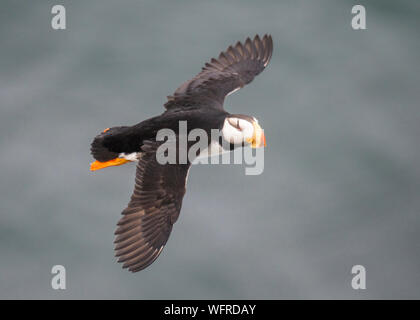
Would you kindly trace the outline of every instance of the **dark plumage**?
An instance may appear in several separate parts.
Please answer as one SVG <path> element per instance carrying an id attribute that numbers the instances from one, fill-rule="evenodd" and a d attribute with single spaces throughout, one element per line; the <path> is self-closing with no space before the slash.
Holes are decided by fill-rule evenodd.
<path id="1" fill-rule="evenodd" d="M 255 122 L 255 118 L 243 115 L 231 115 L 223 109 L 224 100 L 227 95 L 249 83 L 266 67 L 272 55 L 273 45 L 271 36 L 265 35 L 262 39 L 257 35 L 253 40 L 247 39 L 244 44 L 238 43 L 233 47 L 231 46 L 216 59 L 211 59 L 197 76 L 181 85 L 164 105 L 167 110 L 162 114 L 132 126 L 111 127 L 94 138 L 91 147 L 91 153 L 96 160 L 90 169 L 94 170 L 109 166 L 122 164 L 131 160 L 130 156 L 134 154 L 138 160 L 134 191 L 128 206 L 124 209 L 116 231 L 115 248 L 117 257 L 129 270 L 135 272 L 143 269 L 152 263 L 160 254 L 180 213 L 188 172 L 192 163 L 160 165 L 156 159 L 156 150 L 160 144 L 155 139 L 158 131 L 164 127 L 178 132 L 179 121 L 187 120 L 188 124 L 188 132 L 196 128 L 204 129 L 210 137 L 211 129 L 223 129 L 226 118 L 243 119 L 261 129 Z"/>
<path id="2" fill-rule="evenodd" d="M 168 96 L 168 102 L 164 105 L 167 110 L 182 108 L 187 106 L 198 107 L 211 107 L 223 110 L 223 105 L 225 96 L 251 82 L 255 76 L 262 72 L 272 56 L 273 45 L 271 36 L 265 35 L 261 41 L 257 34 L 252 42 L 248 37 L 244 44 L 238 42 L 234 47 L 230 46 L 225 52 L 221 52 L 218 59 L 213 59 L 203 67 L 201 72 L 192 79 L 182 84 L 175 92 L 172 96 Z"/>
<path id="3" fill-rule="evenodd" d="M 167 165 L 163 166 L 158 163 L 155 156 L 157 144 L 146 140 L 142 148 L 143 152 L 136 169 L 135 189 L 127 208 L 122 212 L 123 216 L 118 223 L 118 227 L 116 231 L 115 248 L 119 262 L 124 262 L 124 267 L 128 267 L 133 272 L 138 271 L 148 266 L 157 258 L 167 241 L 173 225 L 176 221 L 181 210 L 182 200 L 186 190 L 185 185 L 190 164 Z"/>

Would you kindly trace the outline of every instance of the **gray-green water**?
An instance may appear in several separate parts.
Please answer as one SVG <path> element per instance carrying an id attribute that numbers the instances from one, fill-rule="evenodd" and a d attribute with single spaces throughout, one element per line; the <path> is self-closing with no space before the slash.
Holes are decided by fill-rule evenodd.
<path id="1" fill-rule="evenodd" d="M 419 41 L 420 1 L 361 1 L 367 8 L 367 31 L 353 31 L 350 26 L 352 1 L 98 1 L 2 1 L 0 8 L 0 173 L 0 298 L 369 298 L 420 298 L 420 220 L 420 105 L 420 50 Z M 121 211 L 126 206 L 134 184 L 134 164 L 91 173 L 89 147 L 92 138 L 102 129 L 115 125 L 132 124 L 162 112 L 165 99 L 180 84 L 198 72 L 203 64 L 231 44 L 257 33 L 272 33 L 275 46 L 274 55 L 268 68 L 250 85 L 226 100 L 227 111 L 256 115 L 265 130 L 268 144 L 265 154 L 265 172 L 259 176 L 245 176 L 243 166 L 195 166 L 191 171 L 182 212 L 163 253 L 151 267 L 137 274 L 127 273 L 113 258 L 113 232 Z M 50 288 L 51 266 L 63 264 L 67 271 L 67 290 L 59 292 Z M 67 30 L 57 31 L 51 29 L 51 6 L 63 3 L 67 10 Z M 350 285 L 352 265 L 363 264 L 367 271 L 367 290 L 355 292 Z"/>

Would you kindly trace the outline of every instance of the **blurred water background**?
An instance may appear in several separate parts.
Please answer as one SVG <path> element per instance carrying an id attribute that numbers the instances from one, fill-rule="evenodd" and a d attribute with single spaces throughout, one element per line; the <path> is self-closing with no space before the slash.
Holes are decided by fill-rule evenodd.
<path id="1" fill-rule="evenodd" d="M 109 1 L 21 1 L 1 1 L 0 13 L 0 298 L 82 298 L 174 299 L 259 298 L 273 299 L 290 298 L 420 298 L 420 196 L 420 66 L 420 1 L 221 1 Z M 257 176 L 246 176 L 241 165 L 197 166 L 191 170 L 181 215 L 162 254 L 152 266 L 136 275 L 123 270 L 113 257 L 113 232 L 121 211 L 126 205 L 133 189 L 135 165 L 128 165 L 91 173 L 89 148 L 92 138 L 102 129 L 116 125 L 133 124 L 162 112 L 165 99 L 177 86 L 197 73 L 205 62 L 231 44 L 257 34 L 272 33 L 275 49 L 271 64 L 252 84 L 227 99 L 225 105 L 229 112 L 249 114 L 258 117 L 267 137 L 264 174 Z M 351 27 L 351 7 L 356 4 L 364 4 L 367 11 L 367 31 L 354 31 Z M 59 32 L 51 28 L 51 6 L 62 3 L 67 10 L 67 29 Z M 64 292 L 51 289 L 51 267 L 57 264 L 65 265 L 67 272 L 67 288 Z M 357 263 L 366 267 L 368 289 L 356 291 L 351 288 L 351 267 Z"/>

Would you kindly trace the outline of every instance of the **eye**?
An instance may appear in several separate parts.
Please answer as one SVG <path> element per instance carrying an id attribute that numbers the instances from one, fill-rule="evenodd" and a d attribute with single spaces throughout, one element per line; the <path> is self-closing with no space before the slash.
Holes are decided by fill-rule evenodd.
<path id="1" fill-rule="evenodd" d="M 239 123 L 239 119 L 237 118 L 228 118 L 228 121 L 230 124 L 231 125 L 237 129 L 241 131 L 242 130 Z"/>

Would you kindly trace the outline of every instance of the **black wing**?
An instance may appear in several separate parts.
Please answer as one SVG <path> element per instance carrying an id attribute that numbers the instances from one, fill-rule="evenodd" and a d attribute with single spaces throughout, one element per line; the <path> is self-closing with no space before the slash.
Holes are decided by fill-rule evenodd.
<path id="1" fill-rule="evenodd" d="M 251 82 L 255 76 L 262 72 L 269 62 L 272 55 L 273 47 L 272 39 L 270 35 L 266 35 L 261 39 L 257 34 L 253 40 L 247 38 L 244 44 L 238 42 L 234 47 L 230 46 L 225 52 L 221 52 L 218 59 L 211 59 L 197 76 L 181 85 L 172 96 L 168 96 L 168 100 L 164 105 L 167 110 L 178 108 L 195 107 L 210 107 L 223 109 L 223 105 L 225 96 Z"/>
<path id="2" fill-rule="evenodd" d="M 133 272 L 139 271 L 150 265 L 159 255 L 167 241 L 173 226 L 179 215 L 185 190 L 187 175 L 191 164 L 172 164 L 160 165 L 156 159 L 156 143 L 146 141 L 142 148 L 143 152 L 136 169 L 135 188 L 127 208 L 122 212 L 123 216 L 120 220 L 116 231 L 115 248 L 118 262 L 123 262 L 123 268 L 128 268 Z"/>

